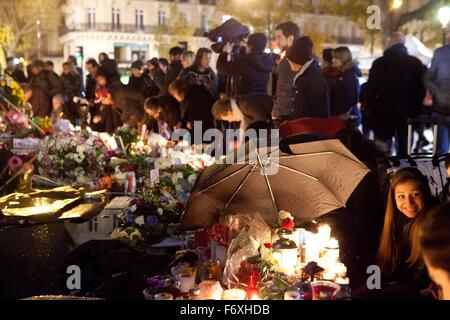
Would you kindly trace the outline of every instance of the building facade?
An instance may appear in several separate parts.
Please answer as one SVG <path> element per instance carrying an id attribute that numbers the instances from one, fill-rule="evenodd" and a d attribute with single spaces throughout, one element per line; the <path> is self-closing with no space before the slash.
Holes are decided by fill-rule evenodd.
<path id="1" fill-rule="evenodd" d="M 186 38 L 191 51 L 210 44 L 203 34 L 208 31 L 210 26 L 219 25 L 222 21 L 221 15 L 215 11 L 215 0 L 181 0 L 177 1 L 133 0 L 68 0 L 63 7 L 65 18 L 65 24 L 60 31 L 60 41 L 63 47 L 64 56 L 74 55 L 80 58 L 97 58 L 100 52 L 105 52 L 119 62 L 119 66 L 125 67 L 137 59 L 148 59 L 166 54 L 169 47 L 174 44 L 174 38 Z"/>

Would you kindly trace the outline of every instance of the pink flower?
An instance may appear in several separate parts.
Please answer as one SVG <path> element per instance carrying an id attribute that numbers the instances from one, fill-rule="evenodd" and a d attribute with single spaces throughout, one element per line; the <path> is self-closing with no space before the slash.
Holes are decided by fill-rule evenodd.
<path id="1" fill-rule="evenodd" d="M 13 156 L 9 159 L 8 164 L 8 166 L 10 170 L 14 172 L 19 170 L 22 168 L 23 164 L 23 162 L 21 158 L 17 156 Z"/>

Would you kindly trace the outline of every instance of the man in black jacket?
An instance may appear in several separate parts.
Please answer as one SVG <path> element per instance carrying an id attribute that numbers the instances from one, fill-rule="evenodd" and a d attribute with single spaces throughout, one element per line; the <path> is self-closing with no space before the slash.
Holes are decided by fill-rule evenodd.
<path id="1" fill-rule="evenodd" d="M 426 69 L 419 59 L 409 55 L 405 43 L 404 35 L 398 32 L 391 35 L 388 40 L 388 47 L 383 56 L 374 62 L 371 69 L 367 85 L 367 98 L 368 108 L 372 117 L 372 126 L 376 138 L 390 143 L 395 135 L 397 142 L 397 155 L 401 157 L 407 157 L 407 119 L 410 117 L 418 117 L 422 103 L 426 93 L 424 82 L 424 78 Z"/>
<path id="2" fill-rule="evenodd" d="M 248 39 L 246 51 L 246 55 L 242 57 L 238 56 L 233 57 L 233 62 L 229 59 L 235 43 L 228 43 L 224 46 L 223 51 L 218 58 L 217 67 L 219 75 L 229 77 L 235 77 L 238 86 L 237 95 L 244 95 L 254 93 L 267 94 L 267 89 L 270 76 L 274 63 L 273 57 L 270 55 L 263 52 L 266 47 L 267 41 L 266 35 L 260 33 L 251 34 Z"/>
<path id="3" fill-rule="evenodd" d="M 313 43 L 309 37 L 302 37 L 294 42 L 287 55 L 288 62 L 295 73 L 293 86 L 295 90 L 294 110 L 291 116 L 292 119 L 307 118 L 328 118 L 330 115 L 330 104 L 327 84 L 325 79 L 318 64 L 313 57 Z"/>
<path id="4" fill-rule="evenodd" d="M 293 87 L 294 73 L 292 70 L 286 57 L 287 51 L 300 36 L 300 29 L 294 22 L 289 21 L 281 24 L 276 27 L 275 34 L 276 41 L 279 47 L 282 51 L 280 55 L 280 60 L 276 68 L 273 79 L 276 79 L 276 87 L 275 100 L 272 112 L 272 116 L 274 120 L 279 119 L 279 120 L 290 119 L 293 111 L 293 104 L 295 100 L 295 91 Z"/>

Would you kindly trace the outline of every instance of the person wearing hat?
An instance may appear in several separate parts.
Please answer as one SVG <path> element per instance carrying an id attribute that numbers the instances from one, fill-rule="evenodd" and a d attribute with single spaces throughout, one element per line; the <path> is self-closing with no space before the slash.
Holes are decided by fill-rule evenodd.
<path id="1" fill-rule="evenodd" d="M 223 51 L 218 58 L 217 69 L 220 76 L 236 78 L 237 84 L 237 89 L 235 93 L 239 95 L 245 95 L 254 93 L 261 94 L 267 94 L 269 80 L 274 64 L 274 59 L 271 55 L 264 52 L 267 44 L 267 39 L 265 35 L 261 33 L 254 33 L 248 38 L 246 52 L 244 56 L 231 56 L 235 43 L 229 42 L 224 46 Z"/>
<path id="2" fill-rule="evenodd" d="M 315 60 L 313 54 L 313 41 L 308 37 L 301 37 L 292 45 L 287 54 L 287 58 L 291 68 L 295 75 L 293 84 L 295 91 L 294 109 L 292 117 L 295 119 L 304 118 L 328 118 L 330 115 L 330 104 L 327 83 L 321 71 L 319 64 Z"/>
<path id="3" fill-rule="evenodd" d="M 158 95 L 158 89 L 153 81 L 147 74 L 143 73 L 143 69 L 144 65 L 143 61 L 138 60 L 133 62 L 131 66 L 131 72 L 132 74 L 127 85 L 127 89 L 133 90 L 141 92 L 144 96 L 144 98 L 147 98 Z"/>

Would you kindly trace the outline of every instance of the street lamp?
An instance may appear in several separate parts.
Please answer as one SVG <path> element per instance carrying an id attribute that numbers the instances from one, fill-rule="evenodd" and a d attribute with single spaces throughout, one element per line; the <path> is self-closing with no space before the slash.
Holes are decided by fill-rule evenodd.
<path id="1" fill-rule="evenodd" d="M 403 1 L 401 0 L 393 0 L 391 6 L 391 10 L 397 10 L 401 8 L 403 4 Z"/>
<path id="2" fill-rule="evenodd" d="M 443 32 L 444 36 L 443 37 L 443 41 L 444 47 L 446 44 L 446 29 L 450 22 L 450 6 L 445 6 L 441 8 L 440 8 L 438 12 L 438 18 L 440 22 L 442 25 L 444 31 Z"/>

